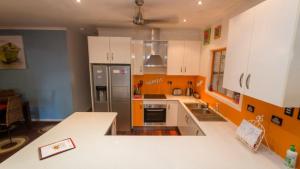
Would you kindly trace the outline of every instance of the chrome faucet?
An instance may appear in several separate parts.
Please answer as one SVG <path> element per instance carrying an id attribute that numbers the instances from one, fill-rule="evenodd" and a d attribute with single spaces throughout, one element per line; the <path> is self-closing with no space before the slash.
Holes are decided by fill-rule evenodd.
<path id="1" fill-rule="evenodd" d="M 209 103 L 207 101 L 204 106 L 203 104 L 203 109 L 208 110 L 209 108 Z"/>

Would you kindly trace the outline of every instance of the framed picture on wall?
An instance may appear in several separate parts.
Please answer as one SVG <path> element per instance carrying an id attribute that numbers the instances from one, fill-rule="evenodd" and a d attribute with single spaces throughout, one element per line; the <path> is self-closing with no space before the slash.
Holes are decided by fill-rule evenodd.
<path id="1" fill-rule="evenodd" d="M 221 38 L 222 28 L 222 26 L 220 25 L 216 27 L 215 26 L 214 33 L 214 39 L 218 39 Z"/>
<path id="2" fill-rule="evenodd" d="M 210 44 L 211 30 L 211 28 L 209 28 L 205 30 L 204 33 L 204 45 L 206 45 Z"/>
<path id="3" fill-rule="evenodd" d="M 26 67 L 26 62 L 24 52 L 23 40 L 22 36 L 0 36 L 0 69 L 25 69 Z"/>

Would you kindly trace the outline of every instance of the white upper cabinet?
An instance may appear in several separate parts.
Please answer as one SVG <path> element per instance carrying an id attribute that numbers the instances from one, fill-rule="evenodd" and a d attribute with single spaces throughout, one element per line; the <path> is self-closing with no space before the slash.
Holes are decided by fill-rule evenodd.
<path id="1" fill-rule="evenodd" d="M 291 0 L 287 1 L 279 0 L 268 0 L 255 8 L 255 22 L 253 32 L 253 37 L 252 46 L 249 59 L 248 67 L 248 85 L 245 94 L 267 102 L 270 102 L 277 105 L 282 105 L 283 97 L 285 94 L 285 86 L 287 81 L 287 77 L 289 69 L 289 64 L 291 60 L 291 53 L 295 34 L 296 22 L 296 18 L 298 11 L 298 4 L 299 0 Z M 298 106 L 300 105 L 300 101 L 299 99 Z"/>
<path id="2" fill-rule="evenodd" d="M 111 64 L 109 63 L 116 64 L 130 64 L 131 62 L 131 49 L 130 42 L 131 44 L 131 39 L 127 37 L 108 37 L 90 36 L 89 38 L 88 36 L 88 41 L 89 59 L 90 63 L 104 63 Z"/>
<path id="3" fill-rule="evenodd" d="M 201 47 L 201 43 L 198 41 L 185 41 L 185 47 L 184 64 L 184 70 L 186 75 L 199 75 L 200 71 L 200 56 L 201 52 L 200 51 Z"/>
<path id="4" fill-rule="evenodd" d="M 131 39 L 127 37 L 111 37 L 110 40 L 111 59 L 111 63 L 120 64 L 130 64 L 131 62 Z"/>
<path id="5" fill-rule="evenodd" d="M 254 19 L 254 14 L 253 10 L 249 10 L 235 17 L 230 20 L 229 24 L 230 30 L 229 28 L 228 36 L 227 53 L 225 61 L 225 69 L 224 71 L 225 77 L 223 80 L 223 87 L 237 92 L 242 93 L 245 87 L 245 81 L 248 63 L 250 48 L 252 37 L 252 30 Z"/>
<path id="6" fill-rule="evenodd" d="M 170 75 L 199 75 L 200 65 L 200 54 L 201 42 L 199 41 L 169 41 L 168 44 L 168 53 L 167 74 Z"/>
<path id="7" fill-rule="evenodd" d="M 109 57 L 110 53 L 110 49 L 109 44 L 110 38 L 108 37 L 101 37 L 95 36 L 91 36 L 89 37 L 88 38 L 88 43 L 89 61 L 91 63 L 110 63 L 110 59 Z"/>
<path id="8" fill-rule="evenodd" d="M 168 52 L 167 69 L 167 74 L 170 75 L 179 75 L 183 74 L 183 66 L 184 48 L 184 41 L 169 41 L 168 44 Z"/>
<path id="9" fill-rule="evenodd" d="M 282 0 L 266 0 L 245 13 L 241 14 L 230 21 L 229 34 L 228 51 L 226 59 L 224 83 L 224 87 L 272 104 L 282 107 L 300 107 L 300 98 L 299 85 L 300 87 L 299 72 L 300 62 L 299 40 L 295 37 L 300 33 L 299 20 L 299 14 L 300 0 L 294 0 L 284 1 Z M 240 74 L 244 74 L 242 81 L 242 89 L 237 85 L 240 79 Z M 246 25 L 249 25 L 248 30 Z"/>
<path id="10" fill-rule="evenodd" d="M 132 50 L 134 58 L 133 59 L 133 74 L 136 75 L 143 75 L 144 73 L 143 69 L 144 59 L 144 44 L 142 40 L 133 40 L 132 43 L 132 49 L 134 50 Z"/>

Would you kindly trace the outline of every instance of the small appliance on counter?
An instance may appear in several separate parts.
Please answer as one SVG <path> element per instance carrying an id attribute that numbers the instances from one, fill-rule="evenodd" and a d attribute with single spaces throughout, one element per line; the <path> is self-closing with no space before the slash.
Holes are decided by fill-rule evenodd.
<path id="1" fill-rule="evenodd" d="M 192 81 L 188 81 L 188 86 L 186 90 L 186 96 L 193 96 L 193 91 L 194 93 L 192 85 Z"/>
<path id="2" fill-rule="evenodd" d="M 182 93 L 182 89 L 178 88 L 174 88 L 172 92 L 172 95 L 177 96 L 181 96 L 183 92 Z"/>

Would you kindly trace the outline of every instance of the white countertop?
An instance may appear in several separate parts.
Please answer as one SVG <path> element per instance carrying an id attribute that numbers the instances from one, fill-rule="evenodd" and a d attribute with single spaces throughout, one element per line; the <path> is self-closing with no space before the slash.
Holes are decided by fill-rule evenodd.
<path id="1" fill-rule="evenodd" d="M 26 168 L 39 169 L 275 169 L 284 168 L 282 164 L 282 159 L 272 152 L 261 150 L 256 154 L 251 152 L 234 137 L 235 135 L 236 126 L 229 122 L 198 122 L 198 124 L 207 136 L 104 136 L 106 132 L 116 115 L 116 113 L 98 113 L 82 112 L 80 113 L 75 113 L 52 129 L 18 152 L 0 165 L 0 169 L 22 169 Z M 38 157 L 38 147 L 55 141 L 61 140 L 69 137 L 73 138 L 77 148 L 59 155 L 40 161 Z M 180 102 L 185 101 L 197 101 L 196 99 L 190 98 L 179 98 Z"/>

